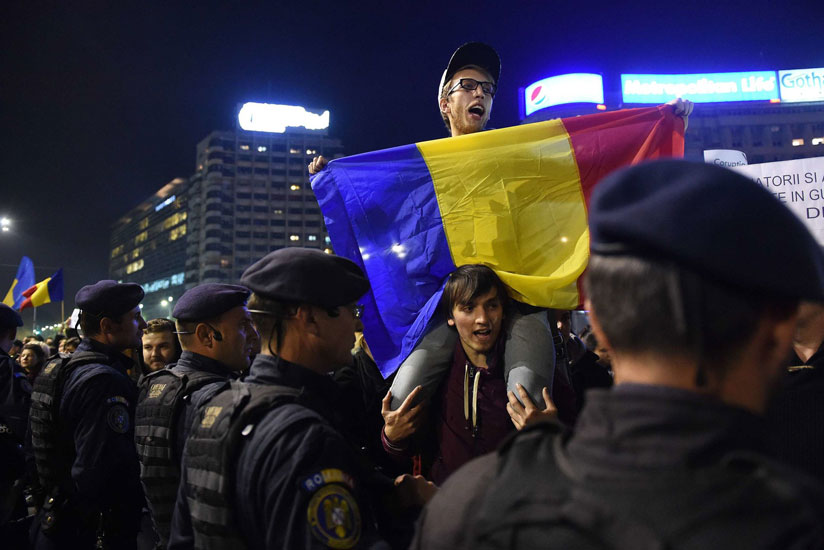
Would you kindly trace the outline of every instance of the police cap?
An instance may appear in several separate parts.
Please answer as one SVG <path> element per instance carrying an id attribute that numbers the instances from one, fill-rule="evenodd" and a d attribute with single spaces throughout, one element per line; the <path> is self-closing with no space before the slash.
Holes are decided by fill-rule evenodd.
<path id="1" fill-rule="evenodd" d="M 196 321 L 214 318 L 235 307 L 245 305 L 251 292 L 247 288 L 237 285 L 214 283 L 206 283 L 187 290 L 178 300 L 173 312 L 173 316 L 180 321 Z"/>
<path id="2" fill-rule="evenodd" d="M 76 306 L 86 313 L 117 317 L 137 307 L 144 297 L 144 292 L 141 286 L 135 283 L 118 283 L 113 280 L 102 280 L 94 284 L 82 287 L 77 293 L 75 297 Z"/>
<path id="3" fill-rule="evenodd" d="M 353 303 L 369 290 L 369 283 L 361 269 L 350 260 L 322 252 L 316 249 L 289 247 L 273 251 L 251 266 L 243 273 L 240 282 L 257 294 L 274 300 L 307 303 L 329 308 Z"/>
<path id="4" fill-rule="evenodd" d="M 21 315 L 16 311 L 4 303 L 0 303 L 0 329 L 6 329 L 19 327 L 24 325 Z"/>
<path id="5" fill-rule="evenodd" d="M 627 168 L 611 175 L 596 188 L 590 201 L 589 214 L 591 249 L 594 254 L 637 256 L 671 261 L 711 279 L 744 289 L 762 292 L 778 297 L 824 301 L 824 256 L 819 245 L 800 219 L 757 183 L 734 171 L 709 164 L 667 159 Z"/>

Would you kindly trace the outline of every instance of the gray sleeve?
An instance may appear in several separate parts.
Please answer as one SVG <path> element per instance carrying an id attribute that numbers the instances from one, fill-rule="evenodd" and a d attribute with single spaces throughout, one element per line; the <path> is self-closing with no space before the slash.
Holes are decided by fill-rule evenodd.
<path id="1" fill-rule="evenodd" d="M 423 386 L 423 398 L 427 399 L 432 396 L 450 368 L 451 360 L 457 340 L 457 332 L 452 330 L 443 319 L 434 325 L 399 368 L 391 387 L 392 396 L 391 409 L 395 411 L 418 385 Z"/>
<path id="2" fill-rule="evenodd" d="M 554 370 L 555 350 L 545 309 L 528 315 L 515 314 L 511 323 L 505 347 L 504 361 L 507 389 L 517 395 L 516 384 L 520 383 L 526 389 L 536 407 L 543 408 L 542 388 L 546 387 L 551 395 Z"/>

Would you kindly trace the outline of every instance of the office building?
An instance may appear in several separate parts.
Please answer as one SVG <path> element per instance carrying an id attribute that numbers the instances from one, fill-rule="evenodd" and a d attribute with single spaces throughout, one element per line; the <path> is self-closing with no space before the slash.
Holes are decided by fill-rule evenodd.
<path id="1" fill-rule="evenodd" d="M 115 280 L 140 284 L 146 293 L 142 306 L 144 318 L 170 317 L 174 300 L 183 293 L 188 215 L 186 194 L 188 181 L 177 177 L 115 222 L 111 230 L 109 276 Z"/>

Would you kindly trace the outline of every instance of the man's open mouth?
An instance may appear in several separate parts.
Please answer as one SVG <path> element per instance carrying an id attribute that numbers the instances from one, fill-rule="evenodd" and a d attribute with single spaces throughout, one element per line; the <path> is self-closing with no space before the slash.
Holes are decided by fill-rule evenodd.
<path id="1" fill-rule="evenodd" d="M 476 105 L 469 108 L 469 113 L 475 115 L 479 117 L 482 117 L 485 111 L 482 105 Z"/>

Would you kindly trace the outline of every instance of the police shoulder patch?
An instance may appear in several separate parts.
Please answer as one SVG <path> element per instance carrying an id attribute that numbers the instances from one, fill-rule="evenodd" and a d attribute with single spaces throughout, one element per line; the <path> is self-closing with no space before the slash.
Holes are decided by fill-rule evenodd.
<path id="1" fill-rule="evenodd" d="M 116 403 L 109 408 L 106 418 L 108 426 L 115 432 L 122 434 L 127 432 L 129 428 L 129 416 L 127 408 L 122 403 Z"/>
<path id="2" fill-rule="evenodd" d="M 307 518 L 309 527 L 314 537 L 330 548 L 341 549 L 350 549 L 358 544 L 361 533 L 361 516 L 356 500 L 346 488 L 338 484 L 331 484 L 320 487 L 310 500 L 307 509 Z"/>

